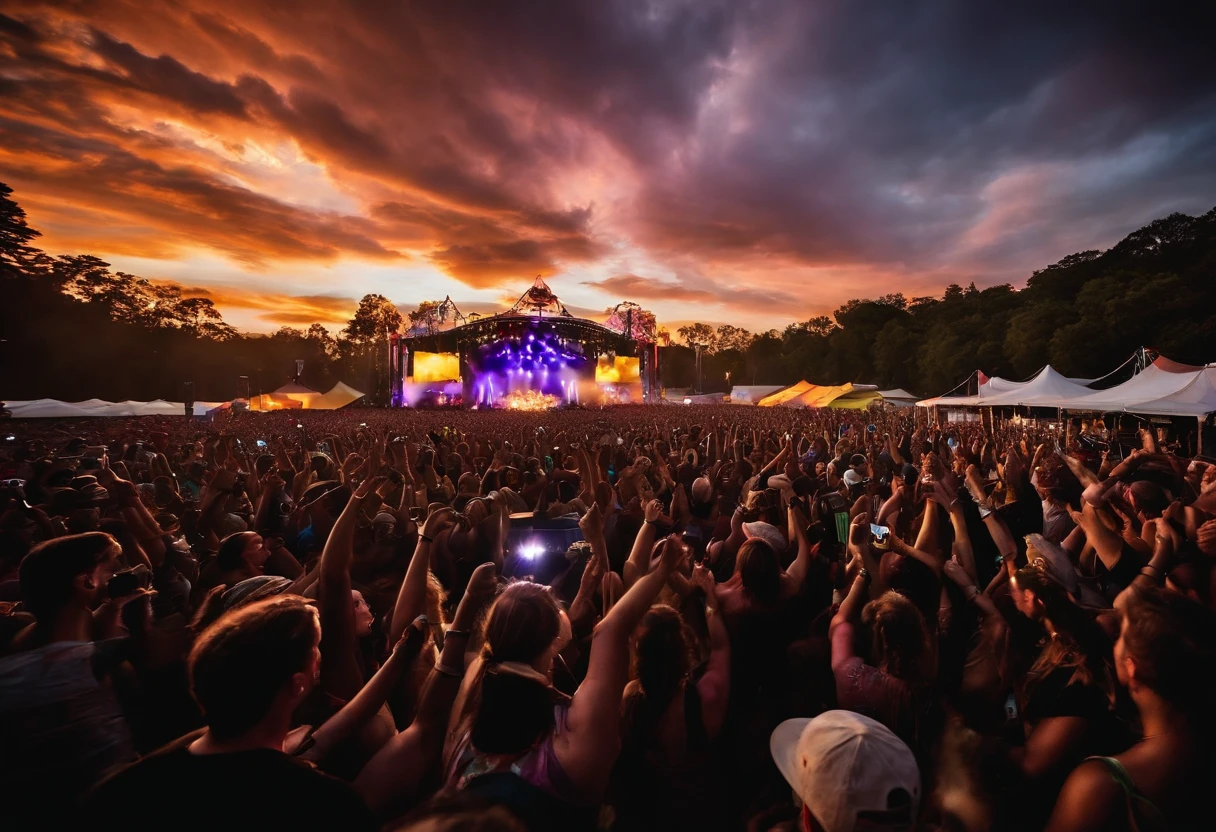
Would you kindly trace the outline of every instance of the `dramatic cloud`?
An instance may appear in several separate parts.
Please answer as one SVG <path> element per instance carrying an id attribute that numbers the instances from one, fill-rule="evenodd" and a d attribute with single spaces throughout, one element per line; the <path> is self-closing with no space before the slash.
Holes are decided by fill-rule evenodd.
<path id="1" fill-rule="evenodd" d="M 288 326 L 307 326 L 315 322 L 328 326 L 331 330 L 349 320 L 358 305 L 358 299 L 353 297 L 278 295 L 227 288 L 211 288 L 177 285 L 184 297 L 208 298 L 218 307 L 233 310 L 251 310 L 259 320 L 268 324 Z"/>
<path id="2" fill-rule="evenodd" d="M 0 179 L 11 184 L 50 252 L 89 252 L 160 279 L 203 257 L 228 265 L 188 278 L 251 326 L 337 321 L 365 291 L 383 291 L 405 308 L 446 293 L 471 307 L 521 290 L 540 273 L 570 305 L 599 310 L 626 298 L 645 303 L 666 320 L 730 320 L 759 330 L 830 311 L 849 297 L 939 292 L 949 281 L 1022 284 L 1031 271 L 1077 250 L 1108 246 L 1132 229 L 1172 211 L 1204 212 L 1216 204 L 1216 57 L 1210 4 L 1166 2 L 1142 11 L 1108 3 L 994 4 L 949 0 L 865 5 L 835 0 L 662 0 L 415 3 L 243 0 L 15 2 L 0 17 Z"/>

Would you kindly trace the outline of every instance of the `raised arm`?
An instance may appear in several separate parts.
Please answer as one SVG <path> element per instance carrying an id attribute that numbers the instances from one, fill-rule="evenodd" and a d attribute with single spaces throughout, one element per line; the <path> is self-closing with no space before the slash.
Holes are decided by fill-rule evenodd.
<path id="1" fill-rule="evenodd" d="M 351 592 L 350 568 L 354 557 L 353 543 L 358 514 L 369 494 L 384 480 L 381 476 L 364 480 L 348 501 L 325 543 L 319 568 L 318 587 L 319 608 L 322 627 L 322 655 L 321 684 L 327 692 L 347 700 L 355 696 L 364 682 L 356 660 L 356 634 L 354 628 L 354 610 Z"/>
<path id="2" fill-rule="evenodd" d="M 790 506 L 787 510 L 788 529 L 789 539 L 797 541 L 798 547 L 795 559 L 786 572 L 789 577 L 789 583 L 792 593 L 797 593 L 803 586 L 811 564 L 817 551 L 810 542 L 806 534 L 806 522 L 799 507 Z"/>
<path id="3" fill-rule="evenodd" d="M 439 766 L 449 714 L 459 691 L 464 674 L 469 635 L 486 603 L 493 597 L 496 587 L 496 572 L 493 564 L 484 563 L 474 571 L 445 638 L 440 658 L 427 679 L 414 720 L 406 730 L 391 739 L 364 767 L 354 784 L 372 812 L 381 817 L 394 816 L 409 808 L 421 798 L 423 785 Z"/>
<path id="4" fill-rule="evenodd" d="M 630 587 L 649 571 L 651 555 L 656 535 L 656 523 L 662 512 L 663 505 L 657 500 L 652 500 L 646 504 L 644 511 L 644 522 L 636 537 L 628 559 L 624 565 L 622 571 L 625 588 Z"/>
<path id="5" fill-rule="evenodd" d="M 427 580 L 430 567 L 430 557 L 434 537 L 454 523 L 455 511 L 450 507 L 443 507 L 427 517 L 398 594 L 389 629 L 389 640 L 394 642 L 401 637 L 409 623 L 424 611 Z"/>
<path id="6" fill-rule="evenodd" d="M 555 736 L 554 747 L 562 766 L 581 791 L 589 795 L 602 795 L 620 748 L 620 701 L 628 679 L 629 640 L 647 610 L 680 561 L 686 556 L 687 550 L 677 537 L 671 536 L 664 542 L 662 554 L 655 569 L 637 581 L 609 610 L 593 634 L 587 674 L 574 696 L 567 717 L 567 729 Z"/>
<path id="7" fill-rule="evenodd" d="M 713 574 L 706 566 L 699 564 L 693 568 L 692 583 L 704 591 L 706 606 L 705 610 L 710 652 L 705 671 L 697 683 L 697 690 L 701 700 L 703 724 L 709 737 L 713 738 L 719 733 L 724 722 L 729 699 L 731 656 L 729 635 L 719 610 Z"/>
<path id="8" fill-rule="evenodd" d="M 320 761 L 345 739 L 352 736 L 377 713 L 385 703 L 391 691 L 399 683 L 418 656 L 425 642 L 427 633 L 427 619 L 421 615 L 397 641 L 389 657 L 357 695 L 312 733 L 313 749 L 305 755 L 309 760 Z"/>

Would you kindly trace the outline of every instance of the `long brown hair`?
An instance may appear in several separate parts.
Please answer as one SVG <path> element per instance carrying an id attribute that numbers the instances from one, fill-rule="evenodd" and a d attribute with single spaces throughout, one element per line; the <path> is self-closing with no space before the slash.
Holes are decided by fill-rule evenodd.
<path id="1" fill-rule="evenodd" d="M 667 605 L 655 605 L 645 614 L 634 639 L 631 667 L 632 675 L 637 679 L 640 690 L 628 703 L 632 726 L 637 734 L 647 735 L 652 731 L 680 690 L 692 667 L 694 642 L 690 631 L 677 610 Z"/>
<path id="2" fill-rule="evenodd" d="M 932 687 L 934 680 L 934 660 L 928 631 L 923 616 L 912 601 L 895 591 L 889 591 L 865 605 L 862 612 L 862 623 L 870 630 L 872 642 L 872 657 L 876 665 L 891 675 L 902 680 L 914 691 L 923 693 Z"/>
<path id="3" fill-rule="evenodd" d="M 1043 614 L 1055 632 L 1030 668 L 1025 682 L 1028 690 L 1051 673 L 1061 668 L 1068 668 L 1073 671 L 1069 683 L 1093 684 L 1103 691 L 1113 706 L 1115 695 L 1112 646 L 1101 627 L 1069 597 L 1064 588 L 1037 566 L 1042 560 L 1020 569 L 1015 573 L 1019 590 L 1034 592 L 1037 601 L 1043 605 Z"/>
<path id="4" fill-rule="evenodd" d="M 481 671 L 471 693 L 469 705 L 471 743 L 478 751 L 495 754 L 523 752 L 554 726 L 554 693 L 551 687 L 532 677 L 510 672 L 501 667 L 504 663 L 530 665 L 548 650 L 560 633 L 561 609 L 549 589 L 543 585 L 522 581 L 509 585 L 497 598 L 486 621 Z"/>

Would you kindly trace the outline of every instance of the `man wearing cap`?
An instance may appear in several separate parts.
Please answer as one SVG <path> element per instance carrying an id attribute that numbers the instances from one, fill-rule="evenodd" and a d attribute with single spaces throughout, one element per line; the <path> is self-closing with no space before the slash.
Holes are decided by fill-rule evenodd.
<path id="1" fill-rule="evenodd" d="M 885 726 L 869 718 L 847 710 L 832 710 L 811 719 L 802 718 L 786 720 L 775 729 L 769 742 L 772 758 L 801 803 L 800 828 L 804 832 L 851 832 L 863 830 L 913 830 L 921 798 L 921 777 L 912 751 Z"/>

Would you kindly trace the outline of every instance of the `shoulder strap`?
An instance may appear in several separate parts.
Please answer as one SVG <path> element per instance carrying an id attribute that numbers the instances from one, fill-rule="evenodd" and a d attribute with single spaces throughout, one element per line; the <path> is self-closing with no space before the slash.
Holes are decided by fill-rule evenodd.
<path id="1" fill-rule="evenodd" d="M 1131 795 L 1136 793 L 1135 787 L 1126 769 L 1121 762 L 1112 757 L 1094 756 L 1086 759 L 1086 762 L 1093 761 L 1100 763 L 1106 768 L 1115 782 L 1126 792 Z"/>

